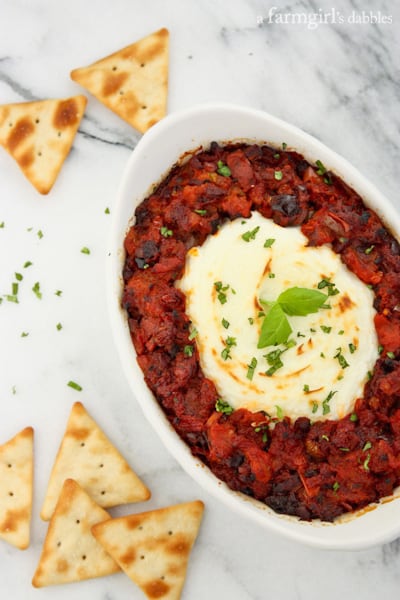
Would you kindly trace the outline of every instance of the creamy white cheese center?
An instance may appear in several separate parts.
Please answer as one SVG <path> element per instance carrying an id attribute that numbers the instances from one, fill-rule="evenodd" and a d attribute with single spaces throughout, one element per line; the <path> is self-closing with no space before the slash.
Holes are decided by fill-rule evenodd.
<path id="1" fill-rule="evenodd" d="M 298 228 L 283 228 L 256 212 L 248 219 L 228 222 L 202 245 L 189 251 L 184 276 L 177 285 L 186 295 L 186 310 L 197 333 L 196 337 L 202 368 L 206 376 L 213 380 L 220 396 L 235 409 L 246 408 L 252 411 L 264 410 L 273 417 L 285 415 L 295 418 L 305 416 L 315 419 L 337 419 L 352 411 L 356 399 L 362 395 L 364 385 L 378 357 L 378 346 L 374 322 L 373 295 L 370 289 L 345 267 L 329 246 L 307 247 L 307 239 Z M 305 316 L 286 316 L 293 331 L 287 344 L 257 348 L 263 319 L 261 299 L 270 302 L 276 301 L 281 292 L 293 287 L 316 289 L 323 279 L 335 284 L 339 293 L 327 297 L 326 304 L 331 306 Z M 271 375 L 271 351 L 284 350 L 280 356 L 283 365 Z M 327 294 L 329 287 L 319 290 Z"/>

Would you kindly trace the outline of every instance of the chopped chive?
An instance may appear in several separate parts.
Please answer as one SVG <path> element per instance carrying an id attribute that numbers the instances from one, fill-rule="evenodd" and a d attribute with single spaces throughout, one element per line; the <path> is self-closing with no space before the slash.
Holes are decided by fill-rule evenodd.
<path id="1" fill-rule="evenodd" d="M 165 226 L 164 226 L 160 228 L 160 232 L 162 236 L 166 238 L 174 236 L 173 235 L 173 231 L 169 229 Z"/>
<path id="2" fill-rule="evenodd" d="M 279 181 L 282 180 L 283 176 L 283 174 L 281 170 L 277 170 L 279 171 L 274 171 L 274 176 L 275 180 Z"/>
<path id="3" fill-rule="evenodd" d="M 340 330 L 338 333 L 338 335 L 343 335 L 344 334 L 344 330 Z"/>
<path id="4" fill-rule="evenodd" d="M 217 172 L 221 175 L 225 177 L 227 177 L 231 176 L 231 171 L 227 165 L 222 162 L 224 161 L 219 160 L 217 164 Z"/>
<path id="5" fill-rule="evenodd" d="M 248 366 L 248 370 L 246 376 L 249 380 L 252 380 L 253 378 L 255 369 L 257 365 L 257 360 L 254 356 L 251 360 L 250 364 Z"/>
<path id="6" fill-rule="evenodd" d="M 310 388 L 308 384 L 304 384 L 303 389 L 304 392 L 307 393 L 310 391 Z"/>
<path id="7" fill-rule="evenodd" d="M 332 328 L 333 327 L 329 326 L 321 325 L 320 327 L 323 332 L 329 334 L 331 332 Z"/>
<path id="8" fill-rule="evenodd" d="M 22 332 L 21 335 L 21 337 L 26 337 L 30 334 L 27 332 Z"/>
<path id="9" fill-rule="evenodd" d="M 272 156 L 276 159 L 279 159 L 280 158 L 280 154 L 278 153 L 276 153 Z"/>
<path id="10" fill-rule="evenodd" d="M 373 245 L 369 246 L 368 248 L 366 248 L 364 252 L 365 252 L 365 254 L 369 255 L 373 250 L 375 246 Z"/>
<path id="11" fill-rule="evenodd" d="M 352 354 L 356 351 L 357 347 L 357 346 L 352 343 L 349 343 L 349 349 L 351 354 L 352 352 Z"/>
<path id="12" fill-rule="evenodd" d="M 340 486 L 340 485 L 336 480 L 333 485 L 333 491 L 336 492 L 339 490 Z"/>
<path id="13" fill-rule="evenodd" d="M 81 253 L 89 255 L 90 253 L 90 249 L 87 247 L 82 247 L 80 251 Z"/>
<path id="14" fill-rule="evenodd" d="M 109 207 L 106 207 L 104 213 L 106 214 L 110 214 L 110 210 Z"/>
<path id="15" fill-rule="evenodd" d="M 288 143 L 284 142 L 282 144 L 282 149 L 285 150 L 286 150 L 287 146 L 287 144 Z"/>
<path id="16" fill-rule="evenodd" d="M 337 392 L 338 391 L 330 391 L 328 395 L 323 401 L 322 403 L 323 415 L 330 413 L 330 408 L 329 403 L 332 398 Z"/>
<path id="17" fill-rule="evenodd" d="M 264 247 L 266 248 L 270 248 L 273 244 L 275 241 L 275 239 L 273 238 L 268 238 L 264 243 Z"/>
<path id="18" fill-rule="evenodd" d="M 395 357 L 395 356 L 394 352 L 390 351 L 386 353 L 387 357 L 391 359 L 394 359 Z"/>
<path id="19" fill-rule="evenodd" d="M 363 464 L 363 468 L 367 471 L 369 471 L 369 464 L 371 456 L 368 452 L 367 458 L 365 460 Z"/>
<path id="20" fill-rule="evenodd" d="M 363 453 L 364 452 L 372 448 L 372 443 L 369 441 L 367 441 L 364 445 L 362 449 Z"/>
<path id="21" fill-rule="evenodd" d="M 282 419 L 284 418 L 284 413 L 281 407 L 277 405 L 275 405 L 276 410 L 277 414 L 277 418 L 281 420 Z"/>
<path id="22" fill-rule="evenodd" d="M 315 414 L 317 412 L 318 408 L 318 404 L 315 400 L 312 405 L 312 413 Z"/>
<path id="23" fill-rule="evenodd" d="M 55 294 L 55 295 L 60 297 L 62 295 L 62 291 L 60 290 L 56 290 L 54 294 Z"/>
<path id="24" fill-rule="evenodd" d="M 183 351 L 186 356 L 191 357 L 193 356 L 194 351 L 194 347 L 191 345 L 185 345 Z"/>
<path id="25" fill-rule="evenodd" d="M 42 239 L 44 235 L 42 231 L 43 230 L 38 230 L 37 235 L 39 239 Z"/>
<path id="26" fill-rule="evenodd" d="M 68 386 L 77 391 L 82 391 L 83 388 L 77 383 L 71 380 L 67 383 Z"/>
<path id="27" fill-rule="evenodd" d="M 254 318 L 252 317 L 248 317 L 249 324 L 252 325 L 254 324 Z"/>
<path id="28" fill-rule="evenodd" d="M 38 282 L 36 282 L 32 288 L 33 293 L 34 292 L 38 299 L 40 299 L 42 298 L 42 294 L 40 290 L 40 283 Z"/>
<path id="29" fill-rule="evenodd" d="M 341 348 L 337 348 L 336 353 L 333 358 L 337 358 L 340 366 L 344 369 L 350 366 L 349 365 L 349 364 L 343 355 L 342 352 Z"/>
<path id="30" fill-rule="evenodd" d="M 17 273 L 16 271 L 15 276 L 16 280 L 18 281 L 22 281 L 23 279 L 23 275 L 21 273 Z"/>
<path id="31" fill-rule="evenodd" d="M 12 285 L 12 295 L 17 296 L 18 294 L 18 292 L 19 286 L 17 282 L 13 282 Z"/>
<path id="32" fill-rule="evenodd" d="M 259 225 L 252 230 L 246 232 L 241 236 L 244 241 L 248 242 L 255 239 L 256 235 L 260 228 Z"/>
<path id="33" fill-rule="evenodd" d="M 191 340 L 193 340 L 198 334 L 198 332 L 196 328 L 193 328 L 190 334 L 189 335 L 188 339 Z"/>
<path id="34" fill-rule="evenodd" d="M 61 323 L 57 323 L 56 328 L 59 332 L 62 328 L 62 324 Z"/>
<path id="35" fill-rule="evenodd" d="M 273 273 L 269 273 L 268 276 L 268 278 L 272 279 L 275 278 L 275 274 Z"/>
<path id="36" fill-rule="evenodd" d="M 227 321 L 224 317 L 222 320 L 222 324 L 225 329 L 228 329 L 230 325 L 229 321 Z"/>
<path id="37" fill-rule="evenodd" d="M 23 268 L 27 268 L 33 265 L 34 264 L 30 261 L 26 261 L 23 266 Z"/>
<path id="38" fill-rule="evenodd" d="M 328 435 L 324 434 L 321 436 L 321 440 L 322 439 L 326 441 L 329 441 L 329 439 Z"/>
<path id="39" fill-rule="evenodd" d="M 350 421 L 354 422 L 358 421 L 358 417 L 356 413 L 352 413 L 350 416 Z"/>
<path id="40" fill-rule="evenodd" d="M 229 415 L 233 413 L 234 409 L 225 401 L 220 398 L 216 400 L 215 409 L 218 412 L 225 413 L 223 414 Z"/>
<path id="41" fill-rule="evenodd" d="M 4 297 L 8 302 L 19 303 L 17 296 L 9 294 L 8 295 L 4 295 Z"/>
<path id="42" fill-rule="evenodd" d="M 203 216 L 207 215 L 207 210 L 203 209 L 195 209 L 194 212 L 201 216 Z"/>

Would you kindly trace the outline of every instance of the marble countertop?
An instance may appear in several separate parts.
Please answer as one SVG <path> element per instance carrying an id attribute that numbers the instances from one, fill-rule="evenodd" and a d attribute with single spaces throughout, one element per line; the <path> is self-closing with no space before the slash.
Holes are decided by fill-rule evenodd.
<path id="1" fill-rule="evenodd" d="M 267 598 L 307 600 L 361 597 L 366 600 L 397 595 L 400 581 L 400 541 L 358 552 L 320 551 L 283 539 L 234 514 L 200 488 L 168 454 L 133 398 L 116 354 L 105 303 L 105 258 L 110 221 L 117 187 L 127 161 L 141 135 L 91 97 L 74 146 L 51 193 L 44 198 L 33 189 L 4 150 L 0 155 L 0 295 L 10 294 L 15 272 L 23 272 L 18 305 L 4 300 L 0 307 L 0 444 L 29 424 L 35 428 L 35 485 L 31 547 L 22 552 L 0 541 L 0 587 L 2 597 L 23 600 L 39 598 L 86 600 L 143 599 L 141 591 L 122 574 L 63 586 L 36 590 L 30 585 L 47 527 L 38 517 L 52 463 L 73 401 L 81 400 L 153 492 L 151 501 L 139 507 L 145 509 L 197 498 L 204 500 L 206 510 L 201 532 L 192 554 L 183 598 L 193 600 L 263 600 Z M 399 71 L 400 5 L 391 1 L 362 2 L 358 0 L 288 0 L 284 3 L 261 0 L 112 0 L 57 0 L 0 0 L 0 103 L 68 96 L 83 92 L 69 77 L 70 70 L 94 61 L 166 25 L 171 34 L 169 112 L 207 101 L 227 101 L 262 109 L 304 129 L 347 158 L 398 206 Z M 81 393 L 67 386 L 69 379 L 80 383 Z M 40 283 L 41 301 L 31 290 L 36 281 Z M 80 253 L 83 246 L 90 248 L 90 254 Z M 23 271 L 25 261 L 34 263 Z M 300 13 L 303 23 L 294 23 Z"/>

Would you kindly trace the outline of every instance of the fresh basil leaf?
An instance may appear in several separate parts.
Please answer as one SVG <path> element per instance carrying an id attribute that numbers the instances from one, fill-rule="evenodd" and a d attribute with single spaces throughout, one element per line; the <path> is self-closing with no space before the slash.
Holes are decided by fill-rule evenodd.
<path id="1" fill-rule="evenodd" d="M 286 342 L 289 336 L 292 332 L 292 329 L 279 303 L 275 303 L 270 309 L 263 321 L 257 347 L 262 348 L 272 345 L 280 344 Z"/>
<path id="2" fill-rule="evenodd" d="M 297 287 L 293 287 L 286 290 L 280 294 L 277 300 L 282 309 L 286 314 L 304 316 L 318 311 L 318 309 L 327 301 L 327 296 L 321 292 L 311 289 Z"/>

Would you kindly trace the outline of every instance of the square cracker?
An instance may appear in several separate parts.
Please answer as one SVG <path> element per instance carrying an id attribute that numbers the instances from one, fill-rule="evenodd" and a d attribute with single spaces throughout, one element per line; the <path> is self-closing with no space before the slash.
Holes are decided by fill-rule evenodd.
<path id="1" fill-rule="evenodd" d="M 179 600 L 185 580 L 190 553 L 198 533 L 204 509 L 204 503 L 197 500 L 139 514 L 134 514 L 105 521 L 96 525 L 92 529 L 93 534 L 130 578 L 141 588 L 149 600 L 159 599 L 164 600 Z"/>
<path id="2" fill-rule="evenodd" d="M 0 106 L 0 143 L 15 160 L 26 177 L 41 194 L 47 194 L 53 185 L 69 152 L 85 110 L 87 99 L 82 95 L 64 99 L 53 99 L 4 105 Z"/>
<path id="3" fill-rule="evenodd" d="M 55 511 L 50 521 L 42 552 L 32 583 L 36 587 L 75 582 L 111 574 L 120 570 L 117 564 L 96 540 L 91 533 L 91 527 L 95 524 L 109 518 L 108 513 L 96 504 L 74 480 L 68 479 L 64 483 Z"/>
<path id="4" fill-rule="evenodd" d="M 75 69 L 71 73 L 71 78 L 89 91 L 100 101 L 119 116 L 142 133 L 166 115 L 168 84 L 169 34 L 167 29 L 163 28 L 132 44 L 88 66 Z"/>
<path id="5" fill-rule="evenodd" d="M 92 418 L 80 402 L 76 402 L 73 406 L 68 420 L 67 427 L 54 463 L 41 513 L 42 519 L 48 520 L 52 515 L 65 479 L 70 478 L 75 479 L 99 506 L 108 507 L 126 503 L 144 501 L 150 497 L 150 492 Z"/>
<path id="6" fill-rule="evenodd" d="M 20 549 L 25 549 L 29 546 L 30 538 L 30 528 L 32 505 L 33 477 L 33 440 L 34 432 L 31 427 L 27 427 L 6 443 L 0 447 L 0 538 Z"/>

